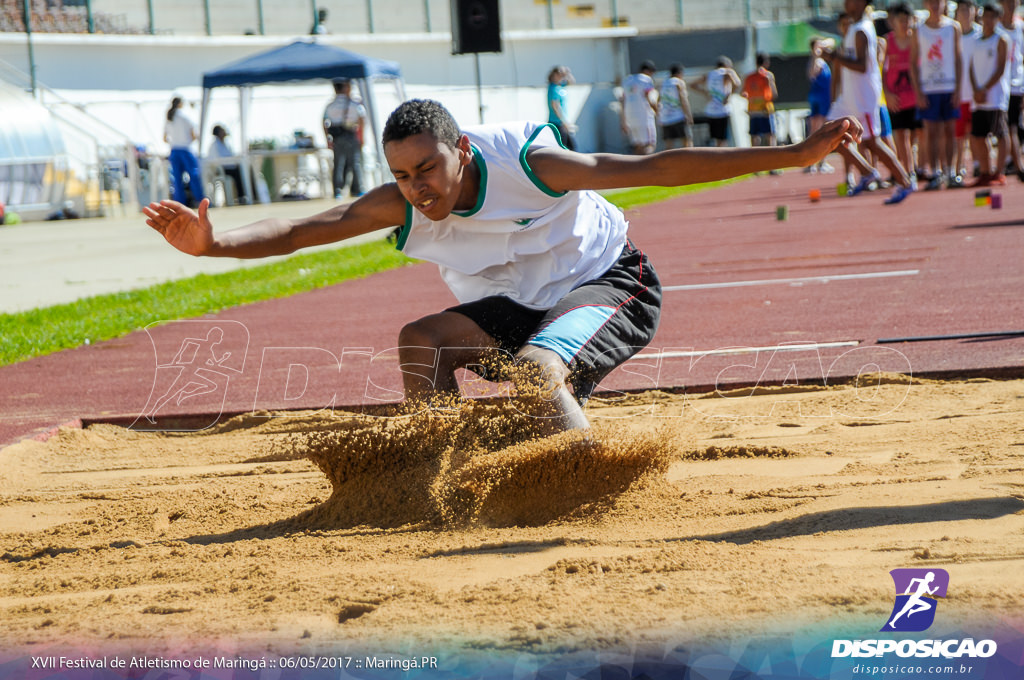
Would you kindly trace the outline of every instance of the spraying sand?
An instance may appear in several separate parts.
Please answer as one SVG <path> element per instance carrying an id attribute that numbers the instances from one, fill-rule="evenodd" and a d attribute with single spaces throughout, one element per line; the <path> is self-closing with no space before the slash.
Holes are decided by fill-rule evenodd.
<path id="1" fill-rule="evenodd" d="M 743 391 L 713 395 L 638 394 L 591 404 L 592 437 L 569 434 L 537 439 L 512 402 L 474 403 L 386 418 L 343 413 L 253 414 L 192 434 L 139 433 L 108 425 L 64 430 L 45 443 L 28 441 L 0 450 L 0 638 L 6 650 L 38 650 L 54 644 L 172 653 L 201 644 L 220 649 L 292 652 L 355 644 L 428 649 L 545 651 L 631 648 L 674 640 L 723 638 L 785 629 L 878 630 L 892 605 L 890 568 L 941 565 L 952 577 L 943 616 L 984 629 L 1024 620 L 1024 381 L 929 382 L 884 375 L 858 386 Z"/>

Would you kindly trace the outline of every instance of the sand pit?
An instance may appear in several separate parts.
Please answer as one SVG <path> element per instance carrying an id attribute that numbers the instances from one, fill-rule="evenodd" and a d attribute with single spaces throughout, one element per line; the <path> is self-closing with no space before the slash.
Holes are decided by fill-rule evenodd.
<path id="1" fill-rule="evenodd" d="M 946 628 L 969 627 L 974 635 L 1024 624 L 1024 381 L 934 382 L 887 376 L 855 386 L 744 391 L 712 395 L 675 395 L 653 392 L 593 403 L 588 410 L 597 427 L 593 442 L 568 435 L 524 443 L 513 415 L 499 406 L 472 405 L 463 414 L 424 414 L 407 421 L 309 413 L 274 417 L 246 416 L 194 435 L 139 433 L 108 425 L 63 430 L 46 442 L 24 441 L 0 451 L 0 640 L 9 653 L 66 646 L 173 654 L 199 647 L 285 654 L 350 645 L 471 653 L 617 650 L 803 629 L 864 636 L 876 633 L 893 605 L 891 568 L 936 566 L 949 571 L 951 586 L 940 614 Z"/>

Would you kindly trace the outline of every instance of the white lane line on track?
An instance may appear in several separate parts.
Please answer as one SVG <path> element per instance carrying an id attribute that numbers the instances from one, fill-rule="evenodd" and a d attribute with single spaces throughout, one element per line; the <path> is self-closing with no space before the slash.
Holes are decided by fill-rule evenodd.
<path id="1" fill-rule="evenodd" d="M 828 283 L 834 281 L 871 279 L 912 276 L 919 274 L 920 270 L 903 270 L 854 274 L 830 275 L 796 278 L 772 279 L 725 282 L 714 283 L 668 286 L 662 288 L 663 292 L 672 291 L 680 291 L 699 290 L 767 285 L 801 285 L 807 283 Z"/>
<path id="2" fill-rule="evenodd" d="M 854 347 L 859 345 L 861 341 L 853 340 L 845 341 L 780 345 L 757 347 L 737 347 L 707 350 L 667 351 L 634 355 L 629 360 L 678 358 L 687 357 L 718 356 L 755 353 L 760 352 L 807 351 L 831 348 Z"/>

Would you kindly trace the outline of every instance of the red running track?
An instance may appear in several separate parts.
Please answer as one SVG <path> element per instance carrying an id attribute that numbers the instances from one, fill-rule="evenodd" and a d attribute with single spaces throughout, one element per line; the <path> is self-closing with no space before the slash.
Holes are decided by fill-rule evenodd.
<path id="1" fill-rule="evenodd" d="M 916 193 L 900 206 L 882 206 L 887 191 L 841 199 L 835 192 L 836 177 L 788 172 L 781 176 L 763 176 L 629 212 L 632 240 L 650 255 L 665 288 L 662 322 L 652 345 L 602 383 L 602 390 L 734 387 L 739 385 L 818 383 L 876 371 L 922 374 L 966 375 L 1017 371 L 1024 366 L 1024 183 L 996 189 L 1004 197 L 1002 210 L 975 207 L 973 190 Z M 121 338 L 0 368 L 0 444 L 46 433 L 58 425 L 78 421 L 132 422 L 167 394 L 181 371 L 172 362 L 184 346 L 184 360 L 217 328 L 225 335 L 217 350 L 220 366 L 203 366 L 189 389 L 208 392 L 164 403 L 155 413 L 161 426 L 203 427 L 230 413 L 391 402 L 399 399 L 400 379 L 394 345 L 403 323 L 454 303 L 432 265 L 421 264 L 285 299 L 245 306 L 197 320 L 170 323 Z M 972 337 L 921 342 L 878 343 L 887 339 L 957 335 Z M 776 220 L 776 208 L 788 205 L 788 220 Z M 819 203 L 807 199 L 811 188 L 822 189 Z"/>

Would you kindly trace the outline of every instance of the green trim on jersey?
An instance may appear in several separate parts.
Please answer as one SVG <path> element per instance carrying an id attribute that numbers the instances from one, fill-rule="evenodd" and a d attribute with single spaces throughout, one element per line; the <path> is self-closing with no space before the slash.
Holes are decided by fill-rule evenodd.
<path id="1" fill-rule="evenodd" d="M 476 146 L 471 144 L 471 148 L 474 155 L 474 161 L 478 166 L 480 173 L 480 186 L 478 192 L 477 204 L 469 211 L 461 212 L 452 210 L 452 214 L 461 217 L 470 217 L 479 212 L 482 208 L 486 197 L 488 174 L 486 162 L 480 150 Z"/>
<path id="2" fill-rule="evenodd" d="M 402 227 L 397 239 L 396 246 L 396 250 L 403 251 L 411 231 L 413 216 L 412 212 L 413 208 L 411 204 L 407 200 L 406 205 L 406 216 L 404 225 Z"/>
<path id="3" fill-rule="evenodd" d="M 537 188 L 549 196 L 558 198 L 565 195 L 569 192 L 556 192 L 545 185 L 534 173 L 527 161 L 526 156 L 532 144 L 538 135 L 546 128 L 550 128 L 553 133 L 558 144 L 564 149 L 566 149 L 556 126 L 550 123 L 545 123 L 537 128 L 526 142 L 520 152 L 519 159 L 522 167 L 529 178 Z"/>

